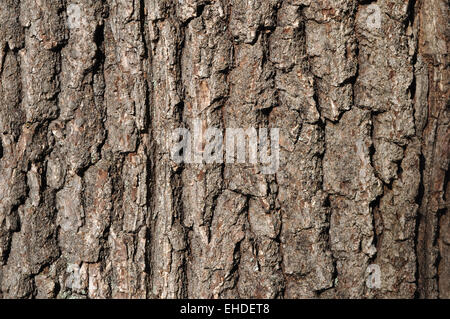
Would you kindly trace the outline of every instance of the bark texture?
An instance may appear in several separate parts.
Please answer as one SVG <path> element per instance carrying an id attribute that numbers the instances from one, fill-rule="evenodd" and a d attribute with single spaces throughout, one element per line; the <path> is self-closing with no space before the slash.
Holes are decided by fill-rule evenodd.
<path id="1" fill-rule="evenodd" d="M 0 298 L 450 298 L 450 216 L 448 212 L 449 121 L 448 4 L 446 0 L 210 0 L 0 0 Z M 193 128 L 197 118 L 207 127 L 280 127 L 281 165 L 276 174 L 263 175 L 255 165 L 206 164 L 178 165 L 171 159 L 167 133 L 179 127 Z M 367 284 L 369 264 L 380 266 L 381 286 L 372 290 Z M 71 21 L 71 8 L 81 9 L 78 28 Z M 369 21 L 378 7 L 382 24 L 375 28 Z"/>

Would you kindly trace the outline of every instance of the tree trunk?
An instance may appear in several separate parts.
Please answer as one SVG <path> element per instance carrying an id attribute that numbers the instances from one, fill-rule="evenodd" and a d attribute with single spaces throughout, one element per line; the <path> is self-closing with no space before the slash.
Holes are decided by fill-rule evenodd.
<path id="1" fill-rule="evenodd" d="M 0 0 L 0 298 L 450 298 L 450 216 L 448 212 L 449 119 L 448 104 L 448 2 L 444 0 L 161 0 L 37 0 Z M 192 130 L 199 119 L 204 128 L 280 128 L 280 165 L 275 174 L 263 174 L 257 164 L 176 164 L 171 156 L 170 133 L 182 127 Z"/>

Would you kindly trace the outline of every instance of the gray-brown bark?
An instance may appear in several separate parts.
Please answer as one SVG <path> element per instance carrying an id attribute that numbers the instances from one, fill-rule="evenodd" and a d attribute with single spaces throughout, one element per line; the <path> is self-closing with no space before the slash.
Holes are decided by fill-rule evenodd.
<path id="1" fill-rule="evenodd" d="M 39 0 L 0 0 L 0 298 L 315 298 L 450 298 L 450 217 L 448 213 L 449 122 L 448 101 L 448 2 L 444 0 L 156 0 Z M 193 128 L 198 118 L 204 127 L 233 128 L 265 127 L 280 128 L 280 167 L 274 175 L 263 175 L 255 164 L 177 164 L 172 160 L 168 133 L 180 127 Z M 366 283 L 370 264 L 380 267 L 381 286 L 375 289 Z M 377 9 L 381 24 L 371 23 Z"/>

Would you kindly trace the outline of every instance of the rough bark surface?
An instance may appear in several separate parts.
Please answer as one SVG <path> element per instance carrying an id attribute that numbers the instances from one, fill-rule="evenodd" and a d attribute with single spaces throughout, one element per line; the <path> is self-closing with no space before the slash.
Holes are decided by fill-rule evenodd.
<path id="1" fill-rule="evenodd" d="M 448 212 L 449 120 L 448 1 L 442 0 L 100 0 L 0 0 L 0 298 L 450 298 L 450 216 Z M 177 165 L 171 158 L 167 133 L 182 126 L 192 129 L 199 118 L 204 126 L 221 128 L 280 127 L 281 165 L 276 174 L 264 175 L 255 165 L 205 164 Z M 369 265 L 380 266 L 381 286 L 373 290 L 367 283 Z M 71 5 L 81 9 L 79 27 L 69 27 Z M 375 4 L 381 13 L 381 26 L 373 27 L 369 22 Z"/>

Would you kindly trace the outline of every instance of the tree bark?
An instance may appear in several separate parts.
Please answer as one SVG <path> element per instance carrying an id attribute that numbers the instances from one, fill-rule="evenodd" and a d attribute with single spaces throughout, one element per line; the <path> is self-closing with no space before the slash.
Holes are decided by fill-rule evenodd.
<path id="1" fill-rule="evenodd" d="M 0 0 L 0 298 L 450 298 L 450 217 L 448 213 L 449 120 L 448 65 L 448 1 L 442 0 L 136 0 Z M 264 175 L 255 164 L 178 164 L 173 161 L 168 136 L 179 127 L 193 128 L 199 119 L 204 127 L 231 128 L 280 128 L 280 166 L 276 174 Z M 379 268 L 380 287 L 368 285 L 373 264 Z"/>

